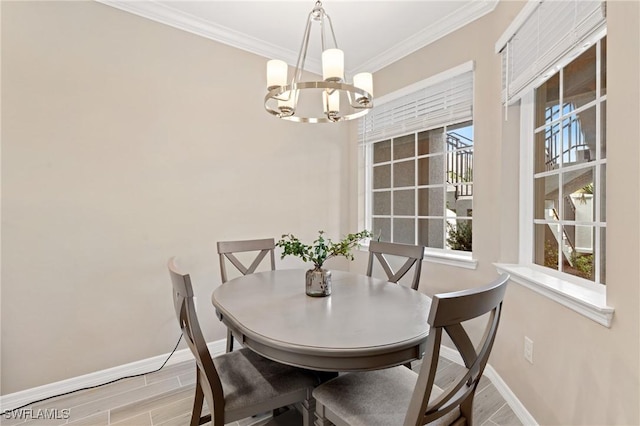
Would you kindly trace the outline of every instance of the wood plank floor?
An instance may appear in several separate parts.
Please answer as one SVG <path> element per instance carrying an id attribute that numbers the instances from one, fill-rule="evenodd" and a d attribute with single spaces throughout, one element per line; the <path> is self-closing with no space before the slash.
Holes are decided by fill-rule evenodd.
<path id="1" fill-rule="evenodd" d="M 35 417 L 38 413 L 45 414 L 58 413 L 57 417 L 65 417 L 62 410 L 69 410 L 68 418 L 50 419 L 17 419 L 0 416 L 0 425 L 7 426 L 19 425 L 24 426 L 41 425 L 54 426 L 66 424 L 77 426 L 104 426 L 108 425 L 129 426 L 181 426 L 189 424 L 190 415 L 195 383 L 195 368 L 193 360 L 165 367 L 160 371 L 143 376 L 124 380 L 98 388 L 82 391 L 42 402 L 26 408 L 27 417 Z M 501 426 L 522 425 L 490 381 L 486 377 L 481 380 L 475 399 L 474 406 L 475 424 L 485 426 Z M 460 366 L 448 360 L 441 358 L 436 380 L 438 386 L 445 387 L 455 375 Z M 294 410 L 277 418 L 279 424 L 285 426 L 301 425 L 301 416 Z M 270 414 L 231 423 L 232 426 L 257 426 L 266 424 L 270 419 Z M 419 363 L 414 363 L 414 370 L 418 367 Z"/>

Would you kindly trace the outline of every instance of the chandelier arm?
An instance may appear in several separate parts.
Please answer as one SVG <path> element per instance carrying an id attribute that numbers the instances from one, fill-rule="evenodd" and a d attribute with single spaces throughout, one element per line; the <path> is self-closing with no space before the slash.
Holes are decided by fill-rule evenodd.
<path id="1" fill-rule="evenodd" d="M 270 104 L 271 100 L 286 92 L 298 92 L 309 89 L 337 90 L 355 94 L 371 98 L 371 94 L 359 88 L 346 83 L 319 81 L 301 82 L 292 85 L 277 87 L 269 91 L 265 97 L 264 104 L 266 110 L 271 114 L 279 118 L 302 123 L 326 123 L 356 119 L 366 114 L 373 104 L 369 103 L 365 105 L 357 104 L 352 106 L 356 111 L 350 114 L 341 116 L 323 117 L 317 118 L 283 114 L 283 112 L 273 108 Z"/>
<path id="2" fill-rule="evenodd" d="M 311 28 L 313 11 L 308 14 L 307 22 L 300 50 L 297 61 L 295 70 L 291 81 L 291 85 L 301 81 L 302 73 L 304 70 L 304 65 L 305 65 Z"/>
<path id="3" fill-rule="evenodd" d="M 321 31 L 321 50 L 323 53 L 326 49 L 325 44 L 325 37 L 326 39 L 325 32 L 325 28 L 324 19 L 326 15 L 324 9 L 320 9 L 320 16 L 319 20 Z"/>
<path id="4" fill-rule="evenodd" d="M 361 103 L 357 101 L 354 102 L 352 99 L 352 93 L 347 91 L 347 94 L 349 101 L 350 106 L 355 109 L 370 109 L 374 106 L 372 102 L 365 103 Z M 364 93 L 370 100 L 372 97 L 372 95 L 365 91 L 361 92 Z"/>
<path id="5" fill-rule="evenodd" d="M 331 119 L 325 117 L 321 118 L 309 117 L 299 117 L 294 115 L 290 116 L 286 116 L 278 117 L 284 120 L 300 123 L 313 123 L 311 124 L 320 123 L 332 123 L 353 120 L 364 116 L 369 111 L 365 110 L 361 110 L 356 113 L 346 116 L 342 116 Z"/>
<path id="6" fill-rule="evenodd" d="M 332 39 L 333 37 L 334 46 L 335 48 L 339 48 L 337 42 L 334 31 L 332 23 L 332 21 L 329 15 L 325 13 L 324 16 L 326 16 L 327 19 L 329 23 L 329 27 L 331 31 Z"/>
<path id="7" fill-rule="evenodd" d="M 352 92 L 348 91 L 346 92 L 349 103 L 351 107 L 355 107 L 352 97 L 351 93 Z"/>

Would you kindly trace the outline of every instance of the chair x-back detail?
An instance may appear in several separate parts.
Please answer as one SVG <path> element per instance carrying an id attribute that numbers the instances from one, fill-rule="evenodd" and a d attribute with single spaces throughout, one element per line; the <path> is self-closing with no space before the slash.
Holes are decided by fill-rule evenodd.
<path id="1" fill-rule="evenodd" d="M 226 261 L 229 261 L 242 275 L 246 275 L 254 273 L 265 257 L 269 253 L 271 270 L 275 270 L 275 242 L 273 238 L 268 239 L 245 240 L 237 241 L 222 241 L 217 243 L 217 249 L 219 256 L 221 279 L 223 283 L 228 282 L 228 277 L 226 267 Z M 256 256 L 248 267 L 243 264 L 233 253 L 257 252 Z M 233 349 L 233 333 L 228 328 L 227 333 L 227 344 L 226 351 L 230 353 Z"/>
<path id="2" fill-rule="evenodd" d="M 253 274 L 268 253 L 270 257 L 271 270 L 275 270 L 275 257 L 274 253 L 275 247 L 275 242 L 273 238 L 269 239 L 262 239 L 238 241 L 222 241 L 217 243 L 217 248 L 220 259 L 221 278 L 223 283 L 228 281 L 228 277 L 225 264 L 226 264 L 225 258 L 244 275 Z M 233 254 L 242 252 L 258 252 L 252 263 L 247 267 Z"/>
<path id="3" fill-rule="evenodd" d="M 402 278 L 414 267 L 414 275 L 410 285 L 412 289 L 417 290 L 419 284 L 421 272 L 422 262 L 424 255 L 424 246 L 374 241 L 370 241 L 369 246 L 369 257 L 367 271 L 367 276 L 372 276 L 374 259 L 377 258 L 385 272 L 389 282 L 397 283 Z M 404 257 L 408 258 L 405 262 L 398 270 L 394 272 L 389 263 L 385 255 Z"/>
<path id="4" fill-rule="evenodd" d="M 318 377 L 311 372 L 284 365 L 264 358 L 246 348 L 212 358 L 210 354 L 200 328 L 195 309 L 194 296 L 190 276 L 179 272 L 173 257 L 168 263 L 173 289 L 173 298 L 176 315 L 185 340 L 196 360 L 196 380 L 195 397 L 190 425 L 195 426 L 211 421 L 212 426 L 220 426 L 247 417 L 266 412 L 295 403 L 302 403 L 304 424 L 308 426 L 312 425 L 313 409 L 312 389 L 319 383 Z M 211 414 L 206 416 L 201 416 L 205 399 Z"/>
<path id="5" fill-rule="evenodd" d="M 445 425 L 473 425 L 473 399 L 494 342 L 501 314 L 503 300 L 509 276 L 504 274 L 487 286 L 479 288 L 437 295 L 433 297 L 428 321 L 430 328 L 423 360 L 418 374 L 403 367 L 396 367 L 384 370 L 343 375 L 316 388 L 313 393 L 316 403 L 317 425 L 326 424 L 327 419 L 337 425 L 366 426 L 422 425 L 426 424 Z M 448 334 L 462 357 L 464 368 L 451 384 L 443 390 L 434 384 L 443 332 Z M 485 330 L 479 342 L 475 347 L 466 331 L 463 323 L 478 317 L 483 317 L 487 320 Z"/>

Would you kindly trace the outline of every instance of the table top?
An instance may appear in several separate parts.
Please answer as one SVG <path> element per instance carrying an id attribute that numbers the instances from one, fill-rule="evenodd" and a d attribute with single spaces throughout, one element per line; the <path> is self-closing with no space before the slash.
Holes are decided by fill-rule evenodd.
<path id="1" fill-rule="evenodd" d="M 305 270 L 294 269 L 263 272 L 239 277 L 221 285 L 213 292 L 212 301 L 218 316 L 233 332 L 242 344 L 269 358 L 291 365 L 325 371 L 357 371 L 384 368 L 421 358 L 429 329 L 427 318 L 432 299 L 417 291 L 379 279 L 341 271 L 332 271 L 332 294 L 327 297 L 310 297 L 305 294 Z"/>

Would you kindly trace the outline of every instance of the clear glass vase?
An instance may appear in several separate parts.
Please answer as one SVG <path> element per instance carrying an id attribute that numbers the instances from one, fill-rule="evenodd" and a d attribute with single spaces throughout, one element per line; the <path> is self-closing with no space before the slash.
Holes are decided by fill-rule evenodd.
<path id="1" fill-rule="evenodd" d="M 306 295 L 314 297 L 323 297 L 331 295 L 331 271 L 321 268 L 316 267 L 316 268 L 308 270 L 306 273 Z"/>

